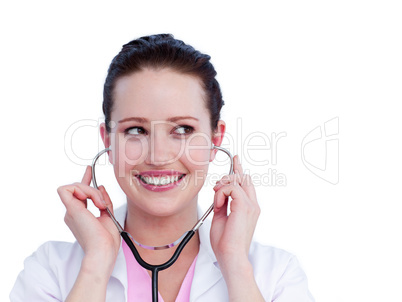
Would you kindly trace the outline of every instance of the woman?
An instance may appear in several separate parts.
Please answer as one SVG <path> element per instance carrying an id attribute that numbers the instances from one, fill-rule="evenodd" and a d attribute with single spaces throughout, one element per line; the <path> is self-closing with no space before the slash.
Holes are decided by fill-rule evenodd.
<path id="1" fill-rule="evenodd" d="M 103 109 L 106 122 L 100 126 L 100 131 L 105 147 L 110 148 L 109 155 L 117 180 L 127 197 L 127 205 L 114 213 L 126 231 L 139 243 L 150 246 L 160 246 L 174 241 L 194 226 L 198 219 L 197 206 L 198 193 L 203 185 L 208 171 L 208 164 L 214 159 L 216 151 L 212 146 L 221 144 L 225 131 L 225 123 L 219 118 L 223 101 L 219 85 L 215 78 L 216 73 L 208 57 L 169 35 L 163 34 L 139 38 L 125 45 L 111 63 L 104 87 Z M 174 265 L 159 273 L 159 299 L 166 301 L 312 301 L 305 276 L 294 257 L 286 252 L 252 242 L 252 238 L 260 210 L 253 185 L 249 176 L 243 173 L 238 157 L 234 157 L 234 174 L 220 179 L 214 188 L 214 212 L 211 225 L 204 224 L 190 241 Z M 25 270 L 21 273 L 11 294 L 11 301 L 151 301 L 150 274 L 136 263 L 105 209 L 113 210 L 113 205 L 104 187 L 90 188 L 91 170 L 88 166 L 81 182 L 59 187 L 58 192 L 66 210 L 65 221 L 77 239 L 76 244 L 48 242 L 25 262 Z M 150 250 L 137 246 L 140 255 L 147 263 L 160 264 L 170 258 L 176 247 L 163 250 Z M 89 197 L 100 210 L 100 217 L 95 217 L 85 207 Z M 227 212 L 227 197 L 232 199 L 229 216 Z"/>

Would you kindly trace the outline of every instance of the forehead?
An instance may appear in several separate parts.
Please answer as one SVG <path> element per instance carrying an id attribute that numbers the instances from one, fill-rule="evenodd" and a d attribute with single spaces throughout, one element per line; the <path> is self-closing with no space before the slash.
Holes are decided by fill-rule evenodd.
<path id="1" fill-rule="evenodd" d="M 146 118 L 152 120 L 164 120 L 173 116 L 193 116 L 201 120 L 206 118 L 209 123 L 209 116 L 204 96 L 205 94 L 198 79 L 194 76 L 182 74 L 168 69 L 155 70 L 151 69 L 145 69 L 145 70 L 128 75 L 117 80 L 114 92 L 114 103 L 112 115 L 112 120 L 118 120 L 134 116 Z"/>

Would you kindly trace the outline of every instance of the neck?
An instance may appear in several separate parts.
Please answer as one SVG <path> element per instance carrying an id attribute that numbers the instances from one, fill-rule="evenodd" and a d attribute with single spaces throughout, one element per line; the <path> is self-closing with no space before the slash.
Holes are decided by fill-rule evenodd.
<path id="1" fill-rule="evenodd" d="M 197 221 L 197 205 L 196 201 L 191 203 L 190 205 L 184 208 L 179 212 L 164 216 L 158 216 L 146 213 L 131 203 L 133 202 L 128 201 L 127 211 L 127 215 L 124 229 L 131 234 L 136 241 L 142 244 L 150 246 L 160 246 L 172 243 L 181 237 L 186 232 L 193 228 Z"/>
<path id="2" fill-rule="evenodd" d="M 196 201 L 186 208 L 179 212 L 172 215 L 162 216 L 151 215 L 135 207 L 132 202 L 128 201 L 127 214 L 126 221 L 124 229 L 133 236 L 136 241 L 144 245 L 151 246 L 160 246 L 173 243 L 185 233 L 192 229 L 198 220 L 197 215 L 197 203 Z M 142 258 L 149 263 L 162 263 L 168 260 L 173 254 L 177 246 L 168 249 L 155 251 L 142 248 L 137 246 L 137 248 Z M 199 242 L 198 231 L 193 237 L 184 249 L 181 258 L 188 257 L 192 260 L 198 252 Z"/>

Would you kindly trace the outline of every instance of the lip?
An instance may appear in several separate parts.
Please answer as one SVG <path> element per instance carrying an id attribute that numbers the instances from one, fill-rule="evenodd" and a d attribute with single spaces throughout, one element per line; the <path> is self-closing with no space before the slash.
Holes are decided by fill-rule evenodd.
<path id="1" fill-rule="evenodd" d="M 144 171 L 137 174 L 136 176 L 150 176 L 154 177 L 169 176 L 179 176 L 185 174 L 187 174 L 178 171 L 172 170 L 152 170 L 148 171 Z"/>
<path id="2" fill-rule="evenodd" d="M 144 171 L 137 174 L 135 176 L 138 180 L 141 185 L 146 189 L 153 192 L 162 192 L 170 190 L 176 188 L 183 181 L 186 176 L 186 173 L 182 173 L 178 171 L 170 170 L 152 170 L 150 171 Z M 152 185 L 144 182 L 141 178 L 147 176 L 152 177 L 173 176 L 182 176 L 183 174 L 183 177 L 182 177 L 175 182 L 165 185 Z"/>

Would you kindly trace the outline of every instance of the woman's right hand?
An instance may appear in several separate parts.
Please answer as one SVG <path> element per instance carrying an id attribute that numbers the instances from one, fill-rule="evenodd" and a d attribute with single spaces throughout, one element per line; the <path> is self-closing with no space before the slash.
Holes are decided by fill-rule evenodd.
<path id="1" fill-rule="evenodd" d="M 116 259 L 120 245 L 120 235 L 116 227 L 106 211 L 106 206 L 113 214 L 113 205 L 105 189 L 101 186 L 98 190 L 90 186 L 92 175 L 91 167 L 88 166 L 81 182 L 59 187 L 57 191 L 62 201 L 66 208 L 65 222 L 72 232 L 85 253 L 83 261 L 83 265 L 85 269 L 97 275 L 101 275 L 109 278 L 112 272 Z M 100 211 L 100 217 L 95 217 L 87 208 L 87 198 L 92 200 L 94 204 Z"/>

